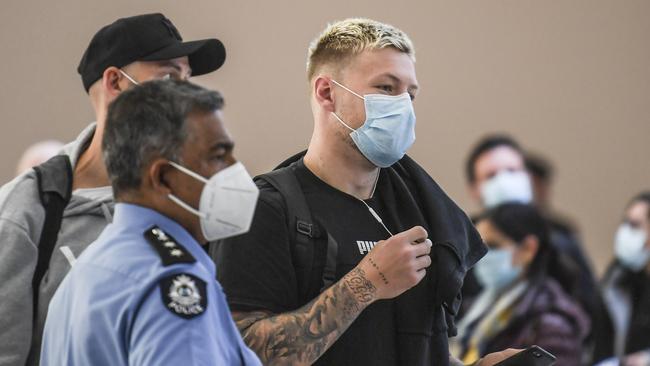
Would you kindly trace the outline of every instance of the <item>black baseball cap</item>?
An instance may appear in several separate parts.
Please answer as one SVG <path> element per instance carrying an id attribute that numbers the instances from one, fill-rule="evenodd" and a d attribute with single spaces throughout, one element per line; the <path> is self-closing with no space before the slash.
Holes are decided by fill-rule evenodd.
<path id="1" fill-rule="evenodd" d="M 122 18 L 102 28 L 95 34 L 83 55 L 77 70 L 81 76 L 85 90 L 88 91 L 91 85 L 101 78 L 105 69 L 112 66 L 120 68 L 136 61 L 159 61 L 188 56 L 190 66 L 192 70 L 192 75 L 202 75 L 213 71 L 222 66 L 225 60 L 226 53 L 224 45 L 217 39 L 207 39 L 183 42 L 180 34 L 170 20 L 160 13 L 154 13 Z"/>

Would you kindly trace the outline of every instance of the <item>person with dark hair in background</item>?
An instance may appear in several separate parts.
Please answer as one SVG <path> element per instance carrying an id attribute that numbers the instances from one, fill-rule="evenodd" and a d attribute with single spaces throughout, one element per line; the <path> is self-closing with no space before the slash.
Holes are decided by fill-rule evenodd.
<path id="1" fill-rule="evenodd" d="M 533 185 L 525 163 L 525 151 L 511 136 L 501 134 L 489 135 L 478 141 L 470 153 L 465 168 L 468 188 L 473 199 L 486 210 L 507 202 L 534 203 Z M 603 316 L 604 304 L 598 290 L 598 286 L 590 264 L 577 237 L 572 235 L 551 225 L 549 234 L 551 243 L 559 255 L 557 264 L 563 267 L 565 272 L 574 274 L 570 281 L 558 281 L 566 292 L 579 302 L 591 320 L 591 326 L 585 350 L 585 360 L 590 359 L 598 346 L 594 341 L 611 332 L 610 320 Z M 461 318 L 479 292 L 481 287 L 474 277 L 474 273 L 470 272 L 463 287 L 464 302 L 461 312 Z"/>
<path id="2" fill-rule="evenodd" d="M 489 253 L 475 266 L 475 275 L 484 288 L 459 325 L 459 335 L 453 349 L 457 356 L 467 364 L 486 354 L 504 347 L 524 348 L 533 345 L 538 345 L 557 356 L 557 366 L 576 366 L 581 364 L 583 342 L 589 330 L 589 319 L 579 305 L 565 293 L 558 281 L 569 278 L 572 274 L 562 273 L 562 267 L 557 264 L 558 257 L 554 247 L 550 244 L 547 224 L 536 208 L 530 205 L 515 203 L 505 203 L 490 210 L 478 220 L 477 228 L 489 248 Z"/>
<path id="3" fill-rule="evenodd" d="M 515 140 L 506 135 L 491 135 L 483 138 L 474 146 L 467 159 L 465 166 L 465 171 L 469 192 L 472 199 L 483 207 L 489 209 L 505 202 L 511 202 L 530 203 L 533 199 L 532 185 L 524 163 L 523 150 Z"/>
<path id="4" fill-rule="evenodd" d="M 185 81 L 150 81 L 121 94 L 109 107 L 102 145 L 103 156 L 116 201 L 114 220 L 78 259 L 52 298 L 44 331 L 41 365 L 240 365 L 261 365 L 254 353 L 246 347 L 233 321 L 221 287 L 217 282 L 214 264 L 202 247 L 208 242 L 243 233 L 249 229 L 259 192 L 243 166 L 233 156 L 234 143 L 223 122 L 223 99 L 220 94 Z"/>
<path id="5" fill-rule="evenodd" d="M 218 39 L 184 42 L 172 22 L 161 14 L 146 14 L 119 19 L 101 29 L 94 35 L 82 57 L 77 69 L 94 110 L 97 121 L 83 130 L 76 140 L 64 147 L 62 153 L 35 169 L 20 176 L 0 189 L 0 279 L 0 330 L 0 365 L 38 365 L 42 332 L 50 299 L 75 260 L 112 220 L 113 196 L 102 154 L 101 145 L 108 106 L 120 93 L 140 82 L 157 79 L 187 80 L 191 75 L 206 74 L 219 68 L 225 61 L 225 48 Z"/>
<path id="6" fill-rule="evenodd" d="M 600 351 L 603 355 L 615 357 L 602 365 L 617 365 L 630 366 L 650 366 L 650 190 L 635 196 L 626 207 L 622 221 L 616 233 L 614 243 L 615 258 L 609 267 L 602 282 L 602 290 L 608 313 L 613 321 L 614 329 L 613 336 L 606 337 L 601 343 L 605 345 Z"/>
<path id="7" fill-rule="evenodd" d="M 553 231 L 567 236 L 573 238 L 578 238 L 577 230 L 574 224 L 570 219 L 554 210 L 551 200 L 552 194 L 552 187 L 554 180 L 554 168 L 551 162 L 540 154 L 537 153 L 525 152 L 525 165 L 530 177 L 533 190 L 533 201 L 538 209 L 541 211 Z"/>

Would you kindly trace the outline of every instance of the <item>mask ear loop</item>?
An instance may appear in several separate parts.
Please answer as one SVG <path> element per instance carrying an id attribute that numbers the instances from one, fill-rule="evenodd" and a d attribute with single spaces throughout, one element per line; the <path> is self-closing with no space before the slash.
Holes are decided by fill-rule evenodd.
<path id="1" fill-rule="evenodd" d="M 341 119 L 335 112 L 331 112 L 334 117 L 342 124 L 347 128 L 352 131 L 354 132 L 355 130 L 352 128 Z"/>
<path id="2" fill-rule="evenodd" d="M 129 75 L 127 73 L 120 69 L 118 69 L 121 74 L 125 77 L 132 83 L 137 86 L 141 85 L 136 81 Z"/>
<path id="3" fill-rule="evenodd" d="M 330 79 L 333 83 L 347 91 L 359 98 L 365 101 L 365 98 L 357 93 L 346 87 L 335 80 L 334 79 Z M 350 130 L 354 132 L 356 130 L 352 128 L 339 117 L 335 112 L 331 112 L 338 121 Z"/>
<path id="4" fill-rule="evenodd" d="M 190 176 L 200 181 L 205 184 L 209 183 L 208 182 L 208 179 L 188 169 L 183 166 L 172 161 L 169 161 L 169 164 L 177 169 Z"/>
<path id="5" fill-rule="evenodd" d="M 168 194 L 168 198 L 183 208 L 199 217 L 204 218 L 206 217 L 206 214 L 192 207 L 178 198 L 174 194 Z M 172 161 L 169 161 L 169 164 L 184 173 L 206 184 L 207 184 L 208 180 L 200 175 L 188 169 L 183 166 Z"/>
<path id="6" fill-rule="evenodd" d="M 193 214 L 202 218 L 206 218 L 206 214 L 203 213 L 197 210 L 181 200 L 177 197 L 174 195 L 170 193 L 169 195 L 168 193 L 168 198 L 180 206 Z"/>
<path id="7" fill-rule="evenodd" d="M 365 100 L 365 98 L 357 93 L 346 87 L 335 80 L 333 79 L 331 79 L 332 82 L 342 88 L 351 93 L 359 98 L 363 100 Z"/>

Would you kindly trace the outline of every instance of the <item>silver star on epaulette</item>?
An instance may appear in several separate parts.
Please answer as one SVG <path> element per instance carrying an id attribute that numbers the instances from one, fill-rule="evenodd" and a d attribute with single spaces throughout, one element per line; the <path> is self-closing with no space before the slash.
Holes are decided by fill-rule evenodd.
<path id="1" fill-rule="evenodd" d="M 179 257 L 183 255 L 183 252 L 179 249 L 174 249 L 170 251 L 170 255 L 172 256 Z"/>
<path id="2" fill-rule="evenodd" d="M 157 228 L 156 228 L 152 230 L 152 232 L 158 239 L 159 240 L 164 241 L 168 240 L 168 238 L 166 234 L 161 229 Z"/>
<path id="3" fill-rule="evenodd" d="M 163 247 L 170 248 L 175 248 L 176 246 L 176 244 L 174 242 L 170 241 L 166 241 L 163 245 L 165 246 Z"/>

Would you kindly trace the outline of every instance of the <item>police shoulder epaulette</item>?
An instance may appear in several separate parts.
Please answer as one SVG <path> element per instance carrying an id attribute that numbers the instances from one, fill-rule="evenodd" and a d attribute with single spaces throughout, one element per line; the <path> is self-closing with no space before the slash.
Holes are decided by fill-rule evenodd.
<path id="1" fill-rule="evenodd" d="M 181 263 L 194 263 L 196 260 L 183 245 L 179 244 L 172 236 L 166 233 L 157 226 L 153 226 L 144 232 L 144 236 L 152 246 L 156 250 L 160 257 L 164 266 Z"/>

